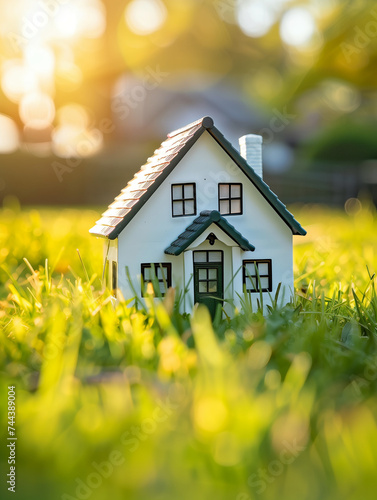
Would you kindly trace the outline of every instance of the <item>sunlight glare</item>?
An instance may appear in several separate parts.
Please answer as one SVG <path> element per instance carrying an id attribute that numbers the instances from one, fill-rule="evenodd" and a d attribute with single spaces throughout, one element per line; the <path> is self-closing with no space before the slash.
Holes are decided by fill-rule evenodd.
<path id="1" fill-rule="evenodd" d="M 165 5 L 161 0 L 134 0 L 126 7 L 125 14 L 125 20 L 131 31 L 139 35 L 147 35 L 154 32 L 160 28 L 166 20 L 167 12 Z"/>

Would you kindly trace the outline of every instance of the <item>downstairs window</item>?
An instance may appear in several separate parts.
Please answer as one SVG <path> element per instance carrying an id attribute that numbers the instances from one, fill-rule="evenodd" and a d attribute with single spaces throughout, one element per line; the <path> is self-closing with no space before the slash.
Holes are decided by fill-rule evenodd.
<path id="1" fill-rule="evenodd" d="M 243 281 L 244 289 L 248 292 L 272 292 L 272 263 L 271 259 L 266 259 L 262 260 L 243 260 Z"/>
<path id="2" fill-rule="evenodd" d="M 154 291 L 157 296 L 164 296 L 168 288 L 170 288 L 172 284 L 171 281 L 172 268 L 171 263 L 145 263 L 141 265 L 142 287 L 142 295 L 145 297 L 148 283 L 153 283 Z"/>

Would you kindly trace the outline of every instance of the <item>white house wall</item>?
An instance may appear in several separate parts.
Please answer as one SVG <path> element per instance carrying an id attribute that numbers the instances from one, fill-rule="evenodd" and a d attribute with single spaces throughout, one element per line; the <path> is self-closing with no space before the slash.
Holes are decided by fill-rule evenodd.
<path id="1" fill-rule="evenodd" d="M 140 293 L 140 263 L 172 262 L 172 284 L 182 289 L 189 278 L 187 271 L 189 261 L 187 255 L 171 256 L 164 253 L 165 248 L 182 233 L 203 210 L 218 210 L 218 183 L 239 182 L 243 184 L 243 215 L 226 216 L 227 220 L 256 248 L 254 252 L 246 252 L 229 249 L 233 268 L 232 273 L 236 272 L 235 265 L 241 267 L 243 259 L 272 259 L 273 296 L 280 281 L 289 293 L 293 288 L 292 234 L 290 229 L 249 180 L 206 130 L 165 181 L 153 194 L 149 200 L 134 217 L 119 236 L 118 256 L 119 260 L 118 279 L 119 285 L 126 297 L 134 296 L 127 280 L 124 268 L 128 267 L 137 291 Z M 196 216 L 172 217 L 171 184 L 196 182 L 197 212 Z M 234 291 L 242 294 L 242 280 L 239 273 L 234 282 Z M 256 300 L 260 294 L 252 294 Z M 186 266 L 186 282 L 184 277 Z"/>

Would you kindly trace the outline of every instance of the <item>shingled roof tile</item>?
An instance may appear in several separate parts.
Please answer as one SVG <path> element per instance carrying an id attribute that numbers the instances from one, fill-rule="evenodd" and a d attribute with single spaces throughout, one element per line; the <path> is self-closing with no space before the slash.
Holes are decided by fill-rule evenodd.
<path id="1" fill-rule="evenodd" d="M 116 200 L 111 205 L 110 204 L 108 208 L 122 209 L 122 208 L 126 209 L 130 209 L 139 201 L 137 200 Z"/>
<path id="2" fill-rule="evenodd" d="M 120 209 L 112 208 L 107 209 L 102 215 L 102 217 L 112 217 L 123 218 L 130 210 L 131 209 L 123 208 L 118 208 Z"/>
<path id="3" fill-rule="evenodd" d="M 113 227 L 96 224 L 96 226 L 95 226 L 89 230 L 90 233 L 95 235 L 105 237 L 109 237 L 112 232 L 114 229 Z"/>

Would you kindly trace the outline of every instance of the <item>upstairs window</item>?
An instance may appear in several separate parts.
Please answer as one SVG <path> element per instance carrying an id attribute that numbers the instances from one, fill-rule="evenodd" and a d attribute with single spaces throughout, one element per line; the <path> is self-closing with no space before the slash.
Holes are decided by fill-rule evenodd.
<path id="1" fill-rule="evenodd" d="M 272 292 L 272 263 L 270 259 L 264 260 L 243 260 L 243 283 L 244 287 L 247 292 Z"/>
<path id="2" fill-rule="evenodd" d="M 172 188 L 172 217 L 178 217 L 185 216 L 196 215 L 196 187 L 194 183 L 189 183 L 185 184 L 173 184 L 171 190 Z"/>
<path id="3" fill-rule="evenodd" d="M 219 210 L 220 214 L 225 215 L 231 215 L 242 214 L 242 183 L 219 183 Z"/>
<path id="4" fill-rule="evenodd" d="M 145 263 L 146 264 L 141 264 L 142 286 L 142 295 L 145 296 L 148 284 L 149 283 L 153 284 L 154 291 L 157 296 L 165 296 L 167 289 L 171 287 L 172 285 L 171 281 L 172 269 L 171 263 L 153 263 L 149 264 Z"/>

